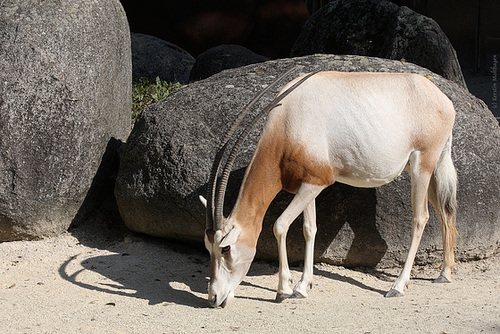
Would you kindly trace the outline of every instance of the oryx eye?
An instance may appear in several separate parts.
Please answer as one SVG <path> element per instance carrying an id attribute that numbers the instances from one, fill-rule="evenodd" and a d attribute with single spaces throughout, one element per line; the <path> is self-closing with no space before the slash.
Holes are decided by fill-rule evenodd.
<path id="1" fill-rule="evenodd" d="M 232 247 L 228 246 L 223 247 L 221 248 L 221 252 L 222 254 L 227 253 L 230 249 Z"/>

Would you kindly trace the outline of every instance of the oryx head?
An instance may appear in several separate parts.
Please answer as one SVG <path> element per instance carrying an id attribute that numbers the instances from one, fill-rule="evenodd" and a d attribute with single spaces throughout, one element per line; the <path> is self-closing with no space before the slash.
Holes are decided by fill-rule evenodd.
<path id="1" fill-rule="evenodd" d="M 234 296 L 234 291 L 248 272 L 256 252 L 256 241 L 258 237 L 255 233 L 255 229 L 248 230 L 248 227 L 243 228 L 231 215 L 227 218 L 223 216 L 224 198 L 230 173 L 239 151 L 245 139 L 255 124 L 272 109 L 276 107 L 280 101 L 315 72 L 307 75 L 283 92 L 277 97 L 255 117 L 248 124 L 240 133 L 226 159 L 226 163 L 219 176 L 219 172 L 229 144 L 239 125 L 254 104 L 268 91 L 282 79 L 296 69 L 296 67 L 277 79 L 270 85 L 253 98 L 238 116 L 234 123 L 223 139 L 216 154 L 211 171 L 207 194 L 208 201 L 201 197 L 200 198 L 207 208 L 206 217 L 205 245 L 211 256 L 210 280 L 208 290 L 208 299 L 211 306 L 216 307 L 220 306 L 224 307 Z M 263 222 L 255 222 L 260 225 Z"/>
<path id="2" fill-rule="evenodd" d="M 205 244 L 210 253 L 211 261 L 210 280 L 208 290 L 208 301 L 212 307 L 225 306 L 234 296 L 235 290 L 247 273 L 255 255 L 256 248 L 243 242 L 242 230 L 238 225 L 232 225 L 227 233 L 222 230 L 207 230 L 205 236 Z"/>

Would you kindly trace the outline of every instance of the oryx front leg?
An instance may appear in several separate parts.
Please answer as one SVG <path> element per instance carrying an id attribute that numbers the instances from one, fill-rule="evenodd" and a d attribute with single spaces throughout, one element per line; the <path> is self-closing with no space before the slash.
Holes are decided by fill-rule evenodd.
<path id="1" fill-rule="evenodd" d="M 304 211 L 304 219 L 303 230 L 305 241 L 305 253 L 303 274 L 301 279 L 294 288 L 293 297 L 302 298 L 307 297 L 307 288 L 312 285 L 313 276 L 314 254 L 314 247 L 315 237 L 317 229 L 316 223 L 316 219 L 315 200 L 313 199 Z"/>
<path id="2" fill-rule="evenodd" d="M 274 233 L 278 243 L 279 263 L 279 281 L 276 299 L 276 301 L 280 302 L 294 294 L 290 284 L 292 278 L 289 270 L 286 247 L 286 238 L 288 230 L 293 221 L 300 215 L 319 194 L 324 188 L 324 186 L 313 185 L 305 183 L 303 183 L 291 202 L 275 223 L 274 228 Z"/>

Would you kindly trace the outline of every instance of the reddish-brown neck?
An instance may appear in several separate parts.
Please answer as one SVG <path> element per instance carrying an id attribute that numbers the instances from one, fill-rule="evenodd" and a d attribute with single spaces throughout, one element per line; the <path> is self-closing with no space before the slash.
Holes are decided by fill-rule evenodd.
<path id="1" fill-rule="evenodd" d="M 238 198 L 232 213 L 232 217 L 245 232 L 245 239 L 248 246 L 255 247 L 262 228 L 262 224 L 266 211 L 274 198 L 282 188 L 281 180 L 280 159 L 276 155 L 275 145 L 269 145 L 273 147 L 267 147 L 260 145 L 253 157 L 244 177 Z"/>

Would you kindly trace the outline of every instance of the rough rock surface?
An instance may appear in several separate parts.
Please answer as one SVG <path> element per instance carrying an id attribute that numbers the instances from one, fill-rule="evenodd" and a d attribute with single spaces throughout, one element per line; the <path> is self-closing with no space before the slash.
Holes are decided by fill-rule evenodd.
<path id="1" fill-rule="evenodd" d="M 227 69 L 235 68 L 251 64 L 262 62 L 269 60 L 267 57 L 256 54 L 250 50 L 242 46 L 236 45 L 219 45 L 221 46 L 214 47 L 204 52 L 198 56 L 190 74 L 190 81 L 194 81 L 203 79 Z"/>
<path id="2" fill-rule="evenodd" d="M 459 176 L 459 200 L 457 258 L 464 259 L 488 256 L 498 247 L 500 214 L 499 190 L 500 178 L 500 130 L 496 121 L 484 103 L 454 83 L 414 64 L 384 59 L 356 56 L 313 55 L 299 58 L 271 61 L 226 71 L 184 87 L 145 111 L 133 129 L 123 156 L 115 190 L 120 212 L 127 226 L 133 230 L 157 236 L 202 242 L 205 225 L 204 209 L 197 196 L 206 194 L 206 184 L 216 147 L 238 112 L 256 93 L 288 69 L 298 64 L 305 66 L 302 72 L 314 70 L 411 72 L 430 77 L 453 101 L 457 112 L 454 134 L 453 156 Z M 359 189 L 340 184 L 327 188 L 317 200 L 318 225 L 315 259 L 346 265 L 381 266 L 397 265 L 405 260 L 410 241 L 411 213 L 409 178 L 404 174 L 394 182 L 378 189 Z M 275 200 L 268 211 L 258 245 L 258 258 L 277 258 L 276 244 L 271 226 L 292 197 L 288 194 L 281 194 Z M 250 135 L 236 163 L 226 198 L 227 214 L 235 200 L 245 167 L 255 147 L 262 123 Z M 441 240 L 439 224 L 433 212 L 416 259 L 420 262 L 435 262 L 441 255 Z M 289 256 L 292 261 L 302 261 L 304 244 L 300 222 L 295 222 L 288 235 Z M 263 99 L 260 108 L 271 100 L 274 94 L 269 93 Z"/>
<path id="3" fill-rule="evenodd" d="M 0 145 L 0 241 L 36 238 L 59 233 L 67 229 L 83 201 L 98 167 L 107 144 L 112 137 L 124 140 L 130 131 L 131 64 L 130 49 L 130 39 L 126 17 L 118 0 L 110 0 L 98 3 L 89 0 L 36 2 L 28 0 L 15 1 L 2 1 L 0 13 Z"/>
<path id="4" fill-rule="evenodd" d="M 136 82 L 142 77 L 148 78 L 153 83 L 158 76 L 162 81 L 172 82 L 179 82 L 184 84 L 188 82 L 191 69 L 195 62 L 195 58 L 191 56 L 188 52 L 173 44 L 153 36 L 137 33 L 131 33 L 132 63 L 132 72 L 133 78 Z"/>
<path id="5" fill-rule="evenodd" d="M 434 72 L 461 85 L 467 87 L 454 49 L 446 36 L 435 21 L 425 16 L 419 14 L 404 6 L 400 7 L 390 1 L 370 0 L 360 0 L 348 1 L 334 0 L 326 5 L 309 18 L 291 51 L 291 57 L 310 55 L 317 53 L 362 55 L 398 60 L 403 59 L 429 69 Z"/>

